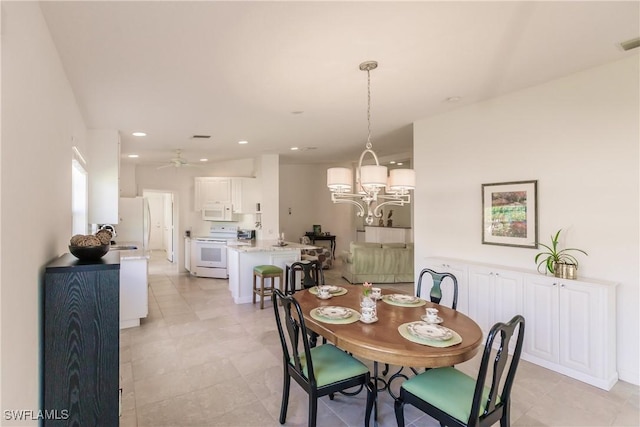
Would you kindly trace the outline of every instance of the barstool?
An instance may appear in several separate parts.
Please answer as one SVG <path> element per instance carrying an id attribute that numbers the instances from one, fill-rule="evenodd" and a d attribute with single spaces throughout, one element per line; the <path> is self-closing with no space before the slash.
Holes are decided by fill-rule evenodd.
<path id="1" fill-rule="evenodd" d="M 278 288 L 282 291 L 283 279 L 283 272 L 282 268 L 272 265 L 259 265 L 254 267 L 253 272 L 253 303 L 256 304 L 256 295 L 260 295 L 260 308 L 264 309 L 264 300 L 265 296 L 272 296 L 275 288 L 274 278 L 279 278 Z M 265 286 L 265 279 L 271 279 L 271 285 L 266 287 Z M 261 278 L 260 288 L 257 287 L 257 277 Z"/>

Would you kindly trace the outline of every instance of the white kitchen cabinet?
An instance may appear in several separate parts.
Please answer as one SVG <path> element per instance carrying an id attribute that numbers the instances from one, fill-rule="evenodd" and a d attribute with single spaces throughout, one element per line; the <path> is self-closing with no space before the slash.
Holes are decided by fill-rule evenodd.
<path id="1" fill-rule="evenodd" d="M 426 263 L 422 268 L 427 268 L 440 273 L 451 273 L 456 277 L 458 284 L 458 295 L 457 310 L 466 315 L 469 315 L 468 286 L 467 280 L 468 274 L 468 268 L 466 264 L 446 259 L 431 258 L 427 258 Z M 443 301 L 451 301 L 453 296 L 453 287 L 444 285 L 442 288 L 443 296 Z M 423 278 L 422 288 L 422 292 L 428 292 L 432 284 L 430 275 L 426 274 Z"/>
<path id="2" fill-rule="evenodd" d="M 240 247 L 228 246 L 228 261 L 229 289 L 233 299 L 236 304 L 252 303 L 253 294 L 252 290 L 253 276 L 253 268 L 257 265 L 274 265 L 279 267 L 286 271 L 286 263 L 300 261 L 300 249 L 286 247 L 277 249 L 267 248 L 263 250 L 247 250 Z M 260 299 L 258 295 L 257 299 L 258 303 Z"/>
<path id="3" fill-rule="evenodd" d="M 210 177 L 195 177 L 195 183 L 194 206 L 194 211 L 201 211 L 204 204 L 209 203 L 232 203 L 232 178 Z"/>
<path id="4" fill-rule="evenodd" d="M 255 178 L 247 177 L 231 178 L 232 198 L 231 200 L 233 208 L 233 213 L 240 214 L 254 214 L 256 211 L 256 204 L 259 200 L 259 195 L 258 180 Z"/>
<path id="5" fill-rule="evenodd" d="M 127 257 L 126 252 L 124 250 L 120 262 L 120 329 L 132 327 L 140 325 L 140 319 L 148 316 L 148 260 L 145 256 L 135 257 Z"/>
<path id="6" fill-rule="evenodd" d="M 531 275 L 526 277 L 524 300 L 524 313 L 527 323 L 528 330 L 525 337 L 524 359 L 549 368 L 607 390 L 617 381 L 616 362 L 615 311 L 615 285 L 570 280 L 538 275 Z"/>
<path id="7" fill-rule="evenodd" d="M 119 185 L 120 143 L 120 136 L 117 130 L 89 130 L 87 134 L 88 172 L 89 224 L 118 224 Z"/>

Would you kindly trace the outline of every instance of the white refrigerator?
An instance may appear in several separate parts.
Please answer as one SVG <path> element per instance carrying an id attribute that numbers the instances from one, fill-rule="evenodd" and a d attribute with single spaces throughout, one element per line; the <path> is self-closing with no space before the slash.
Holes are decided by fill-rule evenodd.
<path id="1" fill-rule="evenodd" d="M 142 197 L 136 197 L 132 198 L 119 198 L 119 221 L 116 227 L 116 242 L 121 243 L 127 242 L 136 243 L 141 243 L 145 249 L 149 247 L 150 220 L 149 205 L 146 199 Z"/>

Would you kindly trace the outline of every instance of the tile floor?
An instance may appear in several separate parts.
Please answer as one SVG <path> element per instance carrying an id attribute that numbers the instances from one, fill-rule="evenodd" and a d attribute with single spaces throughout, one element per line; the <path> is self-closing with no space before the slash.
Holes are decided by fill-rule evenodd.
<path id="1" fill-rule="evenodd" d="M 120 348 L 121 384 L 123 391 L 121 426 L 225 426 L 234 427 L 257 426 L 277 426 L 282 384 L 281 352 L 270 301 L 263 310 L 250 304 L 235 305 L 230 297 L 226 280 L 196 278 L 181 273 L 158 253 L 153 255 L 150 265 L 149 317 L 138 327 L 122 330 Z M 512 396 L 512 426 L 640 426 L 639 387 L 619 381 L 611 391 L 607 392 L 529 363 L 521 361 Z M 318 407 L 318 427 L 363 426 L 365 392 L 355 397 L 337 396 L 333 402 L 321 397 Z M 286 426 L 305 426 L 307 422 L 307 395 L 293 382 Z M 396 426 L 392 400 L 386 392 L 379 395 L 379 426 Z M 439 426 L 436 421 L 407 405 L 405 411 L 407 426 Z M 338 265 L 326 272 L 327 283 L 342 284 Z M 456 367 L 470 373 L 474 372 L 478 362 L 477 358 Z M 394 286 L 411 292 L 410 284 Z"/>

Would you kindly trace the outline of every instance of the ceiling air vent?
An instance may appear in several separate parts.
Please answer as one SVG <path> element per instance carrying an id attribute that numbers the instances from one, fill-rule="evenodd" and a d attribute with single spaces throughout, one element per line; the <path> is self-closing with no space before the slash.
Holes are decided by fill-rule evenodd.
<path id="1" fill-rule="evenodd" d="M 640 47 L 640 38 L 635 38 L 620 43 L 620 45 L 624 51 L 627 51 Z"/>
<path id="2" fill-rule="evenodd" d="M 211 137 L 210 135 L 194 135 L 193 134 L 192 139 L 207 139 Z"/>

